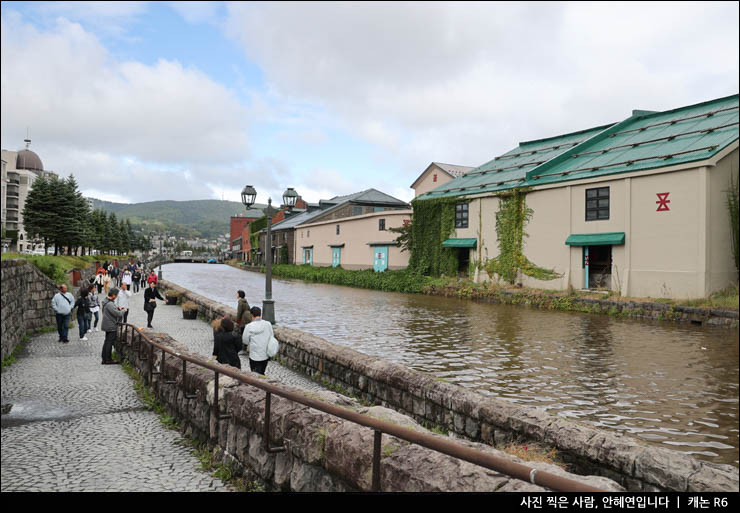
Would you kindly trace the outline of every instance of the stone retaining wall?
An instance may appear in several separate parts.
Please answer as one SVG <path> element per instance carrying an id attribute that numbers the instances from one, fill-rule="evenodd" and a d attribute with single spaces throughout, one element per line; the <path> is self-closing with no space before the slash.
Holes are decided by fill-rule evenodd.
<path id="1" fill-rule="evenodd" d="M 1 275 L 2 285 L 1 298 L 2 360 L 10 355 L 26 334 L 34 334 L 45 328 L 56 327 L 56 322 L 55 314 L 51 307 L 51 300 L 58 290 L 57 285 L 35 266 L 23 258 L 1 260 Z M 94 266 L 81 270 L 84 278 L 94 273 Z M 71 293 L 76 294 L 76 290 L 70 289 Z"/>
<path id="2" fill-rule="evenodd" d="M 320 492 L 371 491 L 373 430 L 274 395 L 271 399 L 270 446 L 286 446 L 285 452 L 271 453 L 266 451 L 263 444 L 265 392 L 222 375 L 219 380 L 219 412 L 214 409 L 214 372 L 189 362 L 184 373 L 181 360 L 168 354 L 163 359 L 161 350 L 154 351 L 152 361 L 142 359 L 149 351 L 134 351 L 134 334 L 130 330 L 117 339 L 116 352 L 126 358 L 152 388 L 169 415 L 175 418 L 184 434 L 216 446 L 222 463 L 229 464 L 250 481 L 258 481 L 271 491 Z M 486 469 L 383 434 L 381 453 L 381 490 L 389 492 L 501 491 L 506 492 L 546 492 L 544 488 Z M 331 392 L 304 393 L 313 398 L 420 431 L 427 431 L 408 418 L 383 407 L 363 408 L 355 401 Z M 574 476 L 551 464 L 526 462 L 481 444 L 460 440 L 462 445 L 578 481 L 608 491 L 623 491 L 618 484 L 603 477 Z M 166 335 L 144 328 L 143 331 L 150 339 L 203 362 L 209 361 Z M 289 387 L 265 378 L 268 383 L 285 388 Z M 217 416 L 231 414 L 229 419 L 217 420 Z M 149 364 L 154 372 L 150 382 Z M 243 371 L 253 377 L 259 376 Z"/>
<path id="3" fill-rule="evenodd" d="M 23 259 L 15 259 L 1 260 L 1 273 L 2 287 L 1 298 L 2 360 L 9 356 L 23 339 L 26 332 L 37 333 L 40 329 L 56 325 L 55 315 L 51 307 L 51 299 L 57 291 L 56 284 L 33 265 Z"/>
<path id="4" fill-rule="evenodd" d="M 649 446 L 629 436 L 598 429 L 553 415 L 542 410 L 487 397 L 376 357 L 369 356 L 301 331 L 276 326 L 275 333 L 281 344 L 279 357 L 283 364 L 306 375 L 320 378 L 365 401 L 393 409 L 427 425 L 440 426 L 462 437 L 494 446 L 513 441 L 533 442 L 555 448 L 576 473 L 605 476 L 618 482 L 629 491 L 737 491 L 740 486 L 739 470 L 732 466 L 699 461 L 687 455 L 666 449 Z M 186 299 L 198 303 L 200 313 L 210 320 L 227 314 L 234 318 L 235 310 L 164 280 L 163 286 L 181 291 Z"/>

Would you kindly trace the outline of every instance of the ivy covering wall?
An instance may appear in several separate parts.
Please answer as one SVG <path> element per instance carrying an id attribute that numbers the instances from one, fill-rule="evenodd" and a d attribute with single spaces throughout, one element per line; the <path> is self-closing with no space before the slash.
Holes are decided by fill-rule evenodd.
<path id="1" fill-rule="evenodd" d="M 437 277 L 441 275 L 453 276 L 457 274 L 458 260 L 456 249 L 442 246 L 443 242 L 452 236 L 454 231 L 455 205 L 461 200 L 453 198 L 437 198 L 439 199 L 416 200 L 412 201 L 413 214 L 411 224 L 411 240 L 409 264 L 409 269 L 417 273 Z"/>
<path id="2" fill-rule="evenodd" d="M 533 215 L 533 210 L 527 207 L 525 200 L 527 189 L 514 189 L 500 196 L 499 209 L 496 215 L 496 230 L 499 249 L 499 255 L 487 261 L 485 268 L 490 276 L 496 275 L 508 283 L 514 284 L 520 271 L 523 274 L 539 280 L 551 280 L 563 276 L 553 270 L 538 267 L 530 261 L 523 253 L 523 238 L 528 236 L 524 228 Z"/>

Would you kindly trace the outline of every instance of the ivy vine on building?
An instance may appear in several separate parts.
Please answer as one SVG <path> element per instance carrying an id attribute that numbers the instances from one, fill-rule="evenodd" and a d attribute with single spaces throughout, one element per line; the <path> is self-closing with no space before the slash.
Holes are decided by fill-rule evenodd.
<path id="1" fill-rule="evenodd" d="M 458 258 L 456 249 L 443 247 L 442 243 L 450 237 L 454 230 L 455 204 L 459 201 L 453 198 L 439 198 L 435 199 L 417 200 L 412 201 L 413 213 L 410 228 L 409 247 L 411 254 L 409 260 L 409 269 L 423 275 L 438 276 L 443 275 L 452 276 L 457 274 L 458 264 Z"/>
<path id="2" fill-rule="evenodd" d="M 496 215 L 496 231 L 499 250 L 499 254 L 495 258 L 487 260 L 485 268 L 490 276 L 496 275 L 505 281 L 511 284 L 515 283 L 520 272 L 525 275 L 539 280 L 548 281 L 563 276 L 553 270 L 540 267 L 531 262 L 524 254 L 523 250 L 525 237 L 529 237 L 524 228 L 533 215 L 534 211 L 526 205 L 526 199 L 527 190 L 523 188 L 508 191 L 499 195 L 499 209 Z"/>

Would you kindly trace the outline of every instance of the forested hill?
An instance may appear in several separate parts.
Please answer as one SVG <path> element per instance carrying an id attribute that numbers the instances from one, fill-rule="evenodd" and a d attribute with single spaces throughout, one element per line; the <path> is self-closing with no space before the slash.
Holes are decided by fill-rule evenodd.
<path id="1" fill-rule="evenodd" d="M 231 216 L 244 212 L 244 206 L 238 202 L 214 200 L 170 201 L 172 200 L 127 204 L 115 203 L 91 198 L 93 209 L 99 208 L 115 213 L 117 218 L 130 219 L 132 225 L 140 227 L 147 231 L 158 231 L 165 230 L 176 236 L 180 236 L 214 238 L 229 232 L 229 221 Z"/>

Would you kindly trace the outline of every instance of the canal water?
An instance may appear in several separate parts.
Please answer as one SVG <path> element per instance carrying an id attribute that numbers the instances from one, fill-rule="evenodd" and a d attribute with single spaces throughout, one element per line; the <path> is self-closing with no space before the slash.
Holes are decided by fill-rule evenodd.
<path id="1" fill-rule="evenodd" d="M 738 466 L 738 330 L 615 318 L 604 315 L 558 312 L 421 295 L 392 293 L 280 279 L 272 279 L 277 324 L 306 331 L 369 355 L 377 356 L 435 376 L 485 395 L 534 406 L 599 427 L 628 433 L 656 445 L 687 453 L 700 459 Z M 264 293 L 265 275 L 216 264 L 182 264 L 163 265 L 164 278 L 202 295 L 236 308 L 238 288 L 244 290 L 251 305 L 261 306 Z"/>

